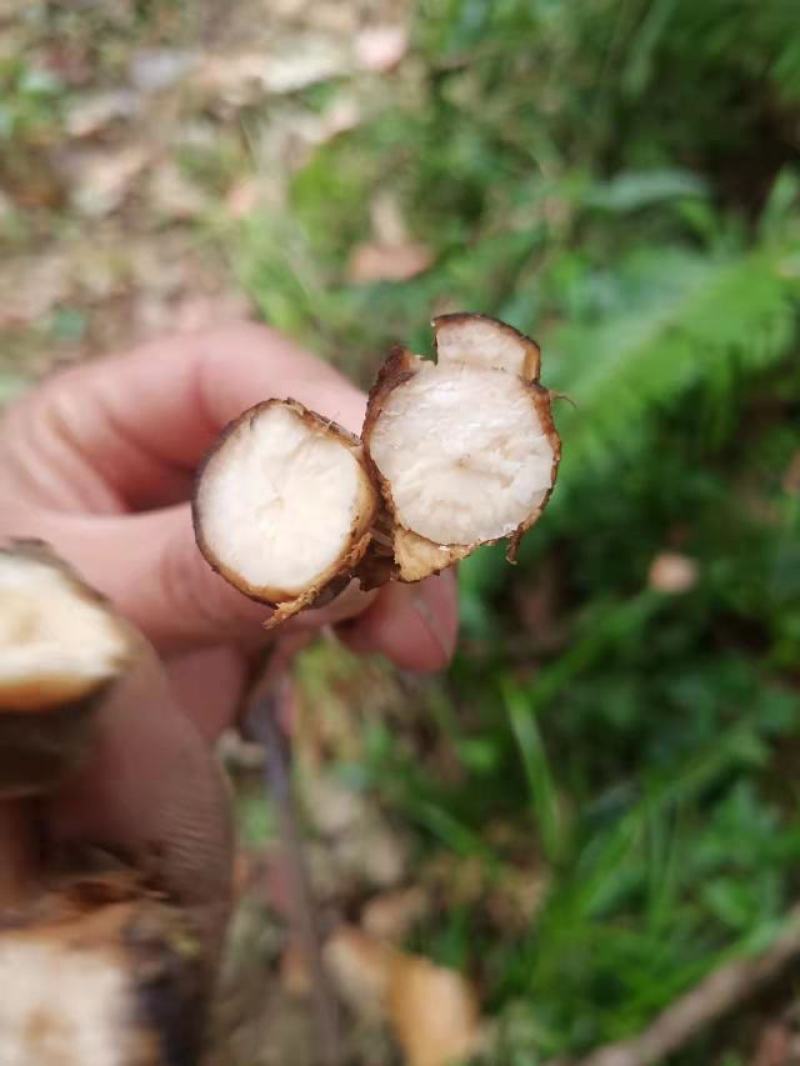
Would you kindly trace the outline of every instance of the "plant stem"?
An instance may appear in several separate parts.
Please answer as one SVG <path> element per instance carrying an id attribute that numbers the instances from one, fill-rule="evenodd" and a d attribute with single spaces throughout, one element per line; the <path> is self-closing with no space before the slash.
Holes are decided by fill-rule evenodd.
<path id="1" fill-rule="evenodd" d="M 342 1066 L 343 1058 L 341 1035 L 336 1001 L 323 958 L 322 943 L 313 891 L 303 848 L 302 836 L 291 784 L 289 747 L 277 716 L 277 698 L 273 692 L 257 700 L 246 721 L 248 732 L 264 745 L 266 785 L 277 807 L 280 836 L 284 846 L 292 887 L 292 917 L 295 934 L 311 970 L 313 997 L 318 1036 L 318 1049 L 320 1066 Z"/>

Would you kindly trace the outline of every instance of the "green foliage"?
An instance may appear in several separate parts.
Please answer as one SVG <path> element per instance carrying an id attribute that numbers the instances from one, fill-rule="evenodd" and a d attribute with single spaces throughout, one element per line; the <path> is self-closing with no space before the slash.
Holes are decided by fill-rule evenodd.
<path id="1" fill-rule="evenodd" d="M 380 352 L 394 339 L 428 351 L 430 314 L 460 307 L 497 314 L 540 339 L 546 384 L 570 397 L 557 405 L 565 456 L 553 504 L 523 546 L 520 566 L 512 572 L 494 547 L 479 553 L 461 568 L 463 646 L 446 685 L 423 703 L 432 739 L 422 750 L 379 719 L 365 727 L 363 762 L 347 771 L 417 828 L 421 859 L 446 852 L 479 864 L 492 884 L 510 878 L 520 859 L 492 835 L 499 822 L 525 834 L 551 879 L 546 904 L 522 935 L 492 923 L 480 904 L 447 906 L 417 935 L 416 946 L 473 971 L 499 1024 L 496 1060 L 525 1066 L 633 1033 L 722 959 L 768 943 L 798 887 L 800 712 L 795 686 L 800 653 L 800 517 L 796 464 L 800 390 L 797 301 L 800 284 L 799 186 L 790 136 L 800 117 L 800 48 L 792 5 L 714 0 L 595 0 L 575 5 L 546 0 L 426 0 L 418 5 L 413 70 L 364 125 L 322 147 L 293 181 L 289 214 L 250 222 L 238 236 L 236 261 L 266 316 L 368 380 Z M 346 267 L 353 245 L 370 234 L 368 204 L 378 191 L 396 197 L 414 237 L 430 244 L 434 266 L 406 283 L 351 284 Z M 681 551 L 696 563 L 697 581 L 680 595 L 650 587 L 649 566 L 665 550 Z M 711 1062 L 706 1047 L 675 1061 Z"/>
<path id="2" fill-rule="evenodd" d="M 20 59 L 1 58 L 0 63 L 0 143 L 12 141 L 12 137 L 18 141 L 36 141 L 45 140 L 59 118 L 61 102 L 60 95 L 62 88 L 58 79 L 47 71 L 32 67 Z"/>

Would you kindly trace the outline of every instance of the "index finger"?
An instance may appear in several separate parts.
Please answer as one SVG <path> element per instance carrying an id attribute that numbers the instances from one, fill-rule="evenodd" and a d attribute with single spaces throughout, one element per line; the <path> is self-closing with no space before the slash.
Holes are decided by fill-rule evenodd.
<path id="1" fill-rule="evenodd" d="M 257 402 L 269 397 L 292 397 L 357 432 L 363 420 L 365 396 L 338 372 L 270 328 L 252 323 L 238 323 L 218 330 L 157 340 L 128 353 L 75 367 L 54 377 L 10 412 L 12 437 L 35 438 L 36 451 L 61 455 L 61 462 L 81 466 L 84 474 L 96 477 L 126 506 L 134 509 L 180 498 L 188 488 L 193 470 L 226 423 Z"/>

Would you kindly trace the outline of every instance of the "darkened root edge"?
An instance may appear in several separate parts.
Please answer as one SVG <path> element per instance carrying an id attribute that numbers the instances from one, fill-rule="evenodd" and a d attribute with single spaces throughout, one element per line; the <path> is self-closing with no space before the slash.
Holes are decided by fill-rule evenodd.
<path id="1" fill-rule="evenodd" d="M 498 332 L 505 334 L 521 344 L 526 353 L 521 376 L 530 383 L 538 383 L 541 372 L 541 350 L 537 342 L 512 326 L 491 316 L 478 313 L 456 312 L 438 316 L 433 319 L 431 324 L 433 328 L 436 347 L 438 353 L 438 342 L 440 332 L 449 325 L 464 324 L 471 322 L 478 321 L 491 324 Z"/>
<path id="2" fill-rule="evenodd" d="M 0 916 L 0 954 L 11 939 L 18 946 L 29 938 L 32 946 L 44 942 L 63 951 L 103 959 L 113 958 L 128 978 L 128 999 L 124 1017 L 108 1019 L 109 1024 L 119 1028 L 120 1066 L 194 1066 L 200 1059 L 213 983 L 212 972 L 202 945 L 202 939 L 188 915 L 143 886 L 137 873 L 125 870 L 106 875 L 58 881 L 23 912 Z"/>
<path id="3" fill-rule="evenodd" d="M 345 587 L 368 549 L 371 538 L 370 531 L 381 503 L 367 472 L 361 441 L 337 423 L 313 412 L 297 401 L 290 398 L 285 400 L 271 399 L 255 405 L 226 426 L 198 470 L 192 502 L 192 516 L 196 541 L 201 552 L 211 568 L 249 598 L 274 608 L 274 614 L 264 623 L 266 629 L 271 629 L 313 604 L 328 593 L 334 584 L 339 592 Z M 204 536 L 199 491 L 202 478 L 209 465 L 224 447 L 229 437 L 269 408 L 276 405 L 289 408 L 316 432 L 337 437 L 350 449 L 363 470 L 362 507 L 353 525 L 350 536 L 338 559 L 299 595 L 274 587 L 253 587 L 219 561 Z"/>
<path id="4" fill-rule="evenodd" d="M 365 459 L 373 482 L 379 486 L 384 504 L 384 527 L 391 529 L 391 563 L 383 562 L 384 573 L 388 567 L 391 576 L 406 582 L 415 582 L 442 571 L 467 556 L 478 547 L 508 539 L 507 560 L 514 563 L 521 538 L 540 517 L 553 491 L 561 454 L 561 443 L 553 421 L 550 392 L 535 382 L 522 380 L 529 391 L 541 423 L 553 450 L 550 488 L 537 508 L 509 536 L 467 545 L 452 544 L 439 545 L 409 529 L 399 521 L 390 485 L 372 458 L 370 444 L 373 431 L 389 394 L 409 380 L 424 366 L 424 361 L 404 348 L 396 345 L 390 352 L 370 392 L 362 435 Z M 459 314 L 435 319 L 434 324 L 443 320 L 483 318 L 512 332 L 517 337 L 532 344 L 538 358 L 539 346 L 511 327 L 484 316 Z M 387 549 L 376 540 L 362 567 L 375 567 L 380 575 L 381 557 L 386 558 Z"/>
<path id="5" fill-rule="evenodd" d="M 553 458 L 551 469 L 550 487 L 539 505 L 528 517 L 508 538 L 508 547 L 506 553 L 507 562 L 515 563 L 521 540 L 525 533 L 537 522 L 547 505 L 554 489 L 561 457 L 561 441 L 554 424 L 552 413 L 552 395 L 550 391 L 532 382 L 529 386 L 541 424 L 553 450 Z"/>

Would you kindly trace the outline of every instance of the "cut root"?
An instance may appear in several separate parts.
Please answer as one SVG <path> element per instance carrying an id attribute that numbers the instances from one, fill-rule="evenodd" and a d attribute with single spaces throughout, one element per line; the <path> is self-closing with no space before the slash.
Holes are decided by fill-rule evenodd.
<path id="1" fill-rule="evenodd" d="M 382 369 L 370 396 L 362 442 L 293 401 L 268 401 L 249 410 L 228 428 L 207 460 L 193 504 L 198 545 L 211 565 L 243 593 L 277 608 L 270 625 L 342 587 L 354 575 L 368 588 L 392 578 L 414 582 L 453 564 L 480 545 L 508 537 L 512 559 L 521 535 L 538 519 L 553 489 L 561 448 L 551 417 L 550 393 L 539 385 L 540 357 L 538 345 L 509 326 L 481 315 L 455 314 L 434 321 L 438 360 L 433 364 L 397 348 Z"/>
<path id="2" fill-rule="evenodd" d="M 128 669 L 134 654 L 132 634 L 101 598 L 40 543 L 22 542 L 0 552 L 0 770 L 0 797 L 28 795 L 52 788 L 81 760 L 88 740 L 95 698 Z"/>
<path id="3" fill-rule="evenodd" d="M 295 402 L 270 400 L 251 409 L 230 425 L 205 463 L 194 501 L 195 528 L 199 547 L 212 567 L 247 596 L 278 608 L 277 617 L 284 618 L 318 599 L 332 581 L 341 582 L 355 569 L 368 547 L 379 498 L 367 474 L 358 439 Z"/>
<path id="4" fill-rule="evenodd" d="M 130 648 L 128 635 L 100 598 L 42 546 L 24 543 L 0 552 L 0 711 L 45 711 L 85 697 L 119 674 L 128 662 Z"/>
<path id="5" fill-rule="evenodd" d="M 110 879 L 58 884 L 6 923 L 0 914 L 0 1063 L 24 1066 L 155 1066 L 197 1062 L 206 996 L 206 979 L 192 926 L 179 911 L 144 893 L 133 875 L 118 875 Z"/>
<path id="6" fill-rule="evenodd" d="M 456 315 L 435 321 L 439 362 L 430 364 L 400 349 L 391 354 L 371 395 L 364 433 L 365 448 L 376 471 L 387 509 L 394 519 L 396 560 L 402 580 L 417 580 L 464 556 L 481 544 L 508 537 L 514 545 L 539 516 L 552 490 L 559 456 L 559 441 L 551 418 L 549 394 L 532 379 L 539 366 L 538 347 L 505 325 L 480 316 Z"/>

